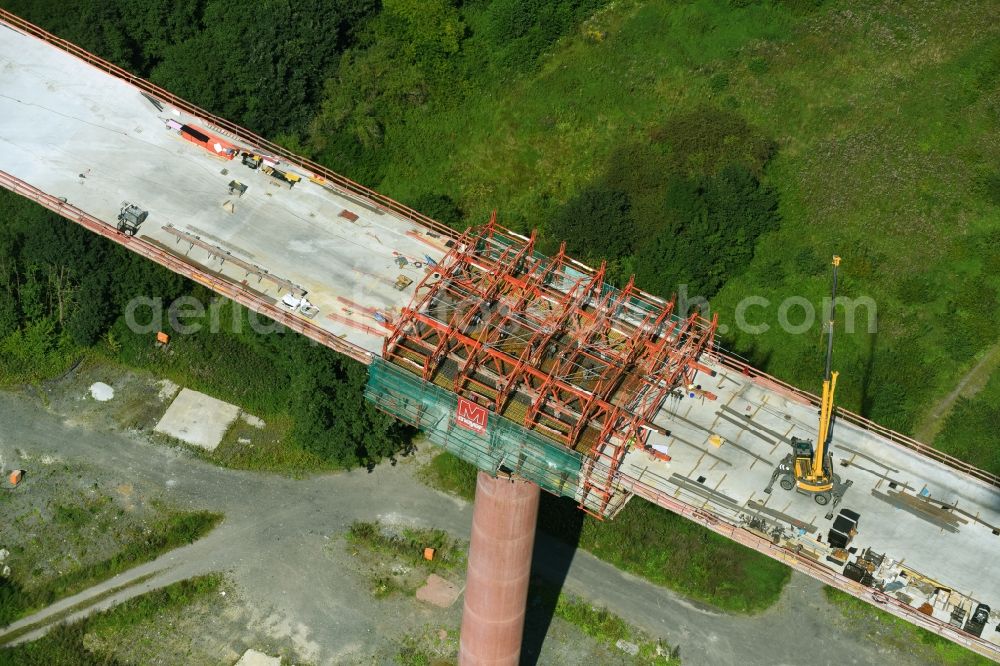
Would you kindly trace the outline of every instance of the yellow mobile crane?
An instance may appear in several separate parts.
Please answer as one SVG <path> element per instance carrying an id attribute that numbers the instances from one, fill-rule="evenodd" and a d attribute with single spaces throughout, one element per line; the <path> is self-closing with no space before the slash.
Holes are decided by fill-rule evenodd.
<path id="1" fill-rule="evenodd" d="M 817 504 L 824 505 L 830 503 L 836 479 L 833 473 L 832 455 L 829 449 L 836 383 L 839 372 L 831 371 L 837 283 L 837 272 L 841 259 L 835 255 L 832 260 L 833 271 L 832 284 L 832 293 L 828 331 L 826 360 L 819 420 L 818 435 L 815 446 L 812 441 L 793 437 L 791 441 L 793 452 L 791 458 L 781 467 L 790 472 L 781 477 L 780 484 L 786 491 L 794 488 L 805 494 L 812 494 Z"/>

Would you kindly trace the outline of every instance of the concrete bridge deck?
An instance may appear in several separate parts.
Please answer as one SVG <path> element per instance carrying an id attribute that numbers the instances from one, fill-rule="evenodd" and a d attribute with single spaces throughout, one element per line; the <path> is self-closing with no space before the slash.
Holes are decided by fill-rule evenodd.
<path id="1" fill-rule="evenodd" d="M 126 246 L 360 360 L 379 355 L 389 322 L 413 297 L 414 287 L 445 253 L 453 235 L 401 207 L 363 190 L 197 109 L 86 54 L 69 55 L 70 45 L 50 43 L 29 34 L 33 29 L 5 13 L 0 18 L 0 183 Z M 700 381 L 717 399 L 673 397 L 655 421 L 671 434 L 658 436 L 673 456 L 668 464 L 637 451 L 628 452 L 619 479 L 620 486 L 994 659 L 1000 659 L 1000 616 L 995 611 L 980 639 L 947 624 L 956 606 L 968 613 L 981 601 L 1000 611 L 1000 573 L 990 565 L 1000 548 L 1000 486 L 995 478 L 934 453 L 899 435 L 843 414 L 834 427 L 834 461 L 842 482 L 852 482 L 839 506 L 861 514 L 853 557 L 867 548 L 885 557 L 873 573 L 887 585 L 882 591 L 843 577 L 843 567 L 827 561 L 828 509 L 775 485 L 771 494 L 763 492 L 778 462 L 790 451 L 789 437 L 815 437 L 816 408 L 810 396 L 756 373 L 721 354 L 703 360 L 718 373 Z M 171 123 L 191 124 L 237 147 L 272 157 L 277 168 L 302 178 L 293 186 L 181 138 Z M 114 229 L 121 201 L 132 201 L 151 213 L 132 239 Z M 282 304 L 284 297 L 303 295 L 318 311 Z M 248 187 L 242 197 L 228 189 L 234 180 Z M 721 437 L 721 446 L 712 445 L 710 435 Z"/>

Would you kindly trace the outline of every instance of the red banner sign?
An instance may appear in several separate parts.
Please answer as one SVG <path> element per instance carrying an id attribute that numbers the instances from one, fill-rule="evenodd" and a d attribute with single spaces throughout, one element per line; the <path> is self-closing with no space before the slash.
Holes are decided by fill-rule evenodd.
<path id="1" fill-rule="evenodd" d="M 475 432 L 479 434 L 485 434 L 487 427 L 488 417 L 488 413 L 487 409 L 465 398 L 459 397 L 457 406 L 456 417 L 456 425 Z"/>

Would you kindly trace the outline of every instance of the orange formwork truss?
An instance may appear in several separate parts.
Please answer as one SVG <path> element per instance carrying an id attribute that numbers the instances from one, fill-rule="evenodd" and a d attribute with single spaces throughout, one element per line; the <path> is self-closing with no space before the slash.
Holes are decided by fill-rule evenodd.
<path id="1" fill-rule="evenodd" d="M 550 258 L 535 251 L 536 236 L 523 237 L 498 225 L 494 216 L 484 227 L 468 231 L 455 241 L 448 255 L 418 285 L 413 303 L 404 310 L 384 344 L 382 357 L 555 441 L 589 456 L 580 502 L 583 508 L 600 516 L 610 512 L 616 472 L 629 446 L 645 444 L 651 430 L 662 430 L 652 423 L 670 392 L 693 381 L 696 372 L 712 372 L 697 362 L 702 352 L 712 348 L 716 325 L 695 314 L 679 317 L 672 302 L 659 300 L 638 290 L 631 280 L 621 291 L 604 282 L 605 266 L 593 271 L 567 257 L 564 246 Z"/>

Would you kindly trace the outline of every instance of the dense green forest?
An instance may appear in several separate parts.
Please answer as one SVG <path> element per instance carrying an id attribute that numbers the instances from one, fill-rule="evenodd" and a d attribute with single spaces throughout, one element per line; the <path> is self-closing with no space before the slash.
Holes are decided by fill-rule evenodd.
<path id="1" fill-rule="evenodd" d="M 891 6 L 860 0 L 694 0 L 674 3 L 590 0 L 297 0 L 235 4 L 214 0 L 0 0 L 0 5 L 213 111 L 458 227 L 481 222 L 492 208 L 515 230 L 537 227 L 549 252 L 563 240 L 585 262 L 607 261 L 613 282 L 635 274 L 640 287 L 667 296 L 679 291 L 707 298 L 727 329 L 722 342 L 773 374 L 815 391 L 821 365 L 821 322 L 796 336 L 777 327 L 775 307 L 755 310 L 767 333 L 740 332 L 733 324 L 736 305 L 751 294 L 776 303 L 793 294 L 818 303 L 828 288 L 828 261 L 834 252 L 844 256 L 842 292 L 877 302 L 877 331 L 870 334 L 864 321 L 838 340 L 841 404 L 905 432 L 997 339 L 1000 278 L 1000 97 L 1000 42 L 993 3 L 909 2 Z M 172 296 L 198 289 L 4 194 L 0 247 L 0 357 L 10 382 L 27 373 L 44 377 L 94 346 L 130 364 L 150 364 L 120 321 L 122 304 L 133 294 Z M 360 399 L 363 369 L 283 334 L 281 343 L 248 334 L 186 339 L 180 346 L 201 385 L 264 412 L 293 414 L 298 445 L 339 464 L 371 463 L 400 447 L 409 434 L 373 412 Z M 961 438 L 942 436 L 934 443 L 999 472 L 988 429 L 968 429 Z M 970 419 L 996 419 L 981 400 L 960 403 Z"/>

